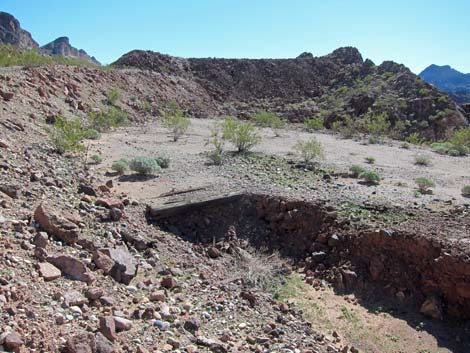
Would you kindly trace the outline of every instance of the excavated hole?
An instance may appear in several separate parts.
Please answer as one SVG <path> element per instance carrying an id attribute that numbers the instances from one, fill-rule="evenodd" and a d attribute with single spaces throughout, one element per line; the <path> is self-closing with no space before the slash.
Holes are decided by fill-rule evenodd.
<path id="1" fill-rule="evenodd" d="M 314 285 L 319 277 L 330 281 L 338 294 L 352 292 L 362 299 L 361 304 L 365 306 L 372 301 L 381 299 L 391 301 L 402 309 L 417 312 L 425 304 L 428 315 L 434 315 L 436 319 L 453 318 L 452 324 L 465 322 L 470 317 L 470 266 L 467 261 L 447 254 L 440 243 L 418 234 L 411 234 L 389 229 L 375 229 L 351 230 L 345 223 L 338 220 L 335 210 L 318 202 L 285 199 L 281 197 L 256 194 L 239 194 L 187 204 L 177 204 L 161 207 L 147 207 L 147 218 L 154 224 L 191 242 L 209 245 L 226 243 L 241 238 L 256 248 L 277 252 L 287 258 L 306 274 L 306 281 Z"/>

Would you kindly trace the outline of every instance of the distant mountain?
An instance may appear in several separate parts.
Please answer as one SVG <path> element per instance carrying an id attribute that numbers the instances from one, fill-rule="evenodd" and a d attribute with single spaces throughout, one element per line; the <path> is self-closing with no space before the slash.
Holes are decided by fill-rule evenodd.
<path id="1" fill-rule="evenodd" d="M 30 33 L 21 28 L 19 21 L 13 16 L 9 14 L 4 12 L 0 12 L 0 44 L 9 44 L 14 46 L 20 49 L 38 49 L 39 47 L 38 43 L 34 41 Z"/>
<path id="2" fill-rule="evenodd" d="M 459 103 L 470 103 L 470 74 L 464 74 L 454 69 L 448 65 L 440 66 L 432 64 L 419 74 L 419 76 L 429 83 L 434 85 L 441 90 L 448 93 L 451 97 Z"/>
<path id="3" fill-rule="evenodd" d="M 56 55 L 68 57 L 85 59 L 95 64 L 99 65 L 101 64 L 93 57 L 88 55 L 84 50 L 75 48 L 70 45 L 69 37 L 60 37 L 44 46 L 40 47 L 36 41 L 34 40 L 29 32 L 21 28 L 19 21 L 13 16 L 13 15 L 0 11 L 0 44 L 8 44 L 22 50 L 37 50 L 41 53 L 47 55 Z"/>
<path id="4" fill-rule="evenodd" d="M 58 55 L 66 57 L 73 57 L 85 59 L 90 61 L 100 66 L 100 64 L 95 58 L 90 56 L 82 49 L 77 49 L 71 45 L 68 37 L 60 37 L 55 40 L 41 47 L 41 52 L 50 55 Z"/>

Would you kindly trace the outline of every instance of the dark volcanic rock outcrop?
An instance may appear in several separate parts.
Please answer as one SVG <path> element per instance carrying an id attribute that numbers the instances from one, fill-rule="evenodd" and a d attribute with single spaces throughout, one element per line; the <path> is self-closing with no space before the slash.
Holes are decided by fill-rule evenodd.
<path id="1" fill-rule="evenodd" d="M 21 28 L 19 21 L 13 16 L 9 14 L 4 12 L 0 12 L 0 44 L 9 44 L 13 46 L 17 47 L 21 49 L 38 49 L 39 45 L 32 38 L 30 33 Z"/>
<path id="2" fill-rule="evenodd" d="M 242 118 L 259 109 L 271 110 L 294 122 L 299 122 L 310 116 L 321 114 L 328 128 L 336 121 L 345 121 L 349 117 L 365 120 L 371 116 L 385 113 L 397 135 L 404 135 L 416 132 L 429 139 L 443 138 L 447 129 L 468 124 L 466 113 L 447 96 L 431 85 L 425 82 L 403 65 L 387 60 L 377 67 L 370 59 L 364 61 L 359 51 L 352 47 L 338 48 L 330 54 L 320 57 L 315 57 L 310 53 L 304 53 L 293 59 L 229 59 L 207 58 L 179 58 L 148 51 L 133 51 L 125 55 L 115 62 L 114 66 L 154 71 L 170 76 L 176 81 L 189 83 L 202 96 L 209 96 L 214 107 L 222 114 L 236 115 Z"/>
<path id="3" fill-rule="evenodd" d="M 98 65 L 101 65 L 95 58 L 90 56 L 82 49 L 77 49 L 71 45 L 68 37 L 60 37 L 55 40 L 41 47 L 41 52 L 50 55 L 57 55 L 67 57 L 71 57 L 83 59 L 87 60 Z"/>

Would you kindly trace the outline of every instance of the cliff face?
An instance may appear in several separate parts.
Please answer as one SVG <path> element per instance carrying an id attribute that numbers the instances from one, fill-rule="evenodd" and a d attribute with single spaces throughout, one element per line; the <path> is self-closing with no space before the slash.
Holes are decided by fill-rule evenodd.
<path id="1" fill-rule="evenodd" d="M 387 60 L 377 67 L 371 60 L 364 60 L 355 47 L 340 48 L 325 56 L 315 57 L 309 53 L 303 53 L 294 59 L 251 59 L 179 58 L 148 51 L 133 51 L 125 55 L 115 62 L 115 66 L 155 71 L 192 84 L 201 95 L 211 97 L 214 105 L 221 114 L 229 114 L 245 117 L 257 109 L 265 109 L 274 111 L 294 122 L 299 122 L 313 115 L 321 114 L 328 128 L 336 121 L 342 122 L 350 118 L 359 120 L 371 115 L 385 113 L 393 127 L 405 128 L 407 133 L 418 132 L 428 138 L 441 138 L 445 133 L 446 129 L 468 124 L 466 113 L 446 95 L 421 79 L 404 66 Z"/>
<path id="2" fill-rule="evenodd" d="M 84 59 L 92 62 L 98 65 L 101 65 L 95 58 L 90 56 L 82 49 L 77 49 L 71 45 L 68 37 L 60 37 L 55 40 L 41 47 L 41 52 L 50 55 L 57 55 L 67 57 L 72 57 Z"/>
<path id="3" fill-rule="evenodd" d="M 39 45 L 32 38 L 30 33 L 21 28 L 19 21 L 13 16 L 9 14 L 4 12 L 0 12 L 0 44 L 7 44 L 12 45 L 21 49 L 38 49 Z"/>
<path id="4" fill-rule="evenodd" d="M 0 44 L 7 44 L 12 46 L 21 50 L 36 50 L 45 55 L 56 55 L 60 56 L 84 59 L 98 65 L 101 65 L 95 58 L 88 55 L 84 50 L 76 48 L 70 45 L 69 37 L 60 37 L 53 41 L 41 47 L 38 44 L 32 37 L 30 33 L 21 28 L 19 21 L 12 15 L 4 12 L 0 12 Z"/>

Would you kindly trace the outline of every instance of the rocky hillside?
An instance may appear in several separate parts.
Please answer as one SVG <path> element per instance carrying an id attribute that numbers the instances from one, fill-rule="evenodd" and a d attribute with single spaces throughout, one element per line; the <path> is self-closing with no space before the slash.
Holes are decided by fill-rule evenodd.
<path id="1" fill-rule="evenodd" d="M 21 28 L 19 21 L 13 16 L 9 14 L 4 12 L 0 12 L 0 44 L 8 44 L 12 45 L 21 49 L 38 49 L 39 47 L 38 43 L 34 41 L 30 33 Z"/>
<path id="2" fill-rule="evenodd" d="M 39 45 L 32 37 L 30 33 L 21 28 L 19 21 L 13 16 L 5 12 L 0 12 L 0 44 L 6 44 L 22 50 L 36 50 L 45 55 L 55 55 L 74 58 L 84 59 L 98 65 L 101 65 L 95 58 L 90 56 L 82 49 L 78 49 L 70 45 L 69 37 L 60 37 L 53 41 L 41 47 Z"/>
<path id="3" fill-rule="evenodd" d="M 454 69 L 448 65 L 440 66 L 432 64 L 419 74 L 419 76 L 428 82 L 434 85 L 441 90 L 448 93 L 454 100 L 460 103 L 470 103 L 470 74 L 464 74 Z"/>
<path id="4" fill-rule="evenodd" d="M 41 47 L 41 52 L 50 55 L 57 55 L 67 57 L 73 57 L 78 58 L 85 59 L 98 65 L 100 64 L 95 57 L 90 56 L 82 49 L 77 49 L 71 45 L 68 37 L 60 37 L 55 40 Z"/>
<path id="5" fill-rule="evenodd" d="M 446 95 L 421 79 L 404 66 L 388 61 L 377 66 L 370 60 L 364 60 L 357 48 L 347 47 L 338 49 L 323 57 L 315 57 L 307 52 L 294 59 L 219 59 L 179 58 L 148 51 L 133 51 L 125 55 L 113 64 L 117 67 L 129 67 L 159 72 L 172 77 L 176 82 L 180 81 L 191 82 L 191 86 L 202 94 L 209 96 L 220 114 L 230 114 L 246 117 L 255 110 L 264 109 L 274 111 L 295 122 L 299 122 L 310 116 L 319 114 L 323 116 L 326 126 L 331 127 L 335 121 L 341 122 L 350 117 L 356 120 L 365 119 L 369 116 L 385 113 L 393 129 L 406 129 L 405 133 L 419 132 L 423 136 L 430 139 L 442 138 L 448 128 L 469 124 L 465 112 Z"/>

